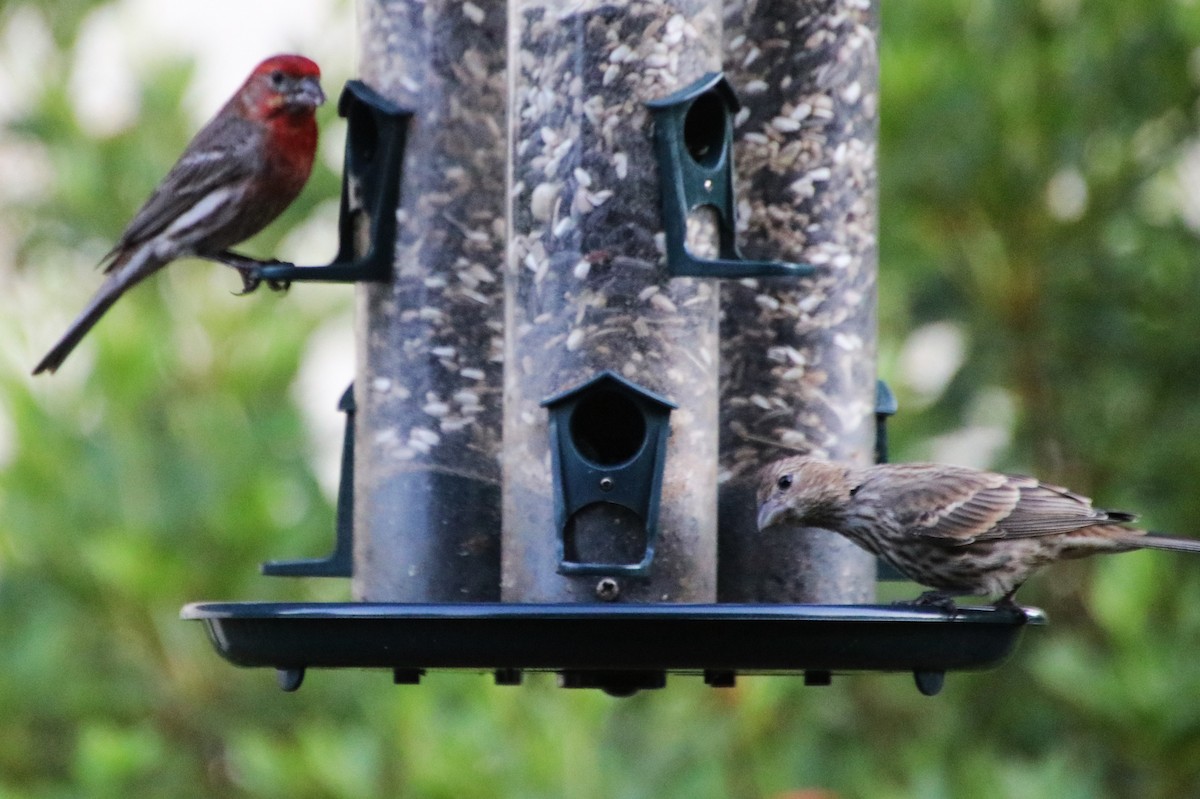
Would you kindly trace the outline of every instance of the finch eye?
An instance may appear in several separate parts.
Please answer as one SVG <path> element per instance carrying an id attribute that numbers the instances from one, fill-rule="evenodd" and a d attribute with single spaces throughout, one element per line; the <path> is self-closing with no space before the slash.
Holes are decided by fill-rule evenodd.
<path id="1" fill-rule="evenodd" d="M 274 89 L 281 89 L 285 82 L 285 75 L 280 70 L 275 70 L 270 75 L 269 81 Z"/>
<path id="2" fill-rule="evenodd" d="M 777 481 L 777 487 L 782 490 L 788 490 L 793 484 L 793 476 L 790 474 L 784 474 L 779 477 Z"/>

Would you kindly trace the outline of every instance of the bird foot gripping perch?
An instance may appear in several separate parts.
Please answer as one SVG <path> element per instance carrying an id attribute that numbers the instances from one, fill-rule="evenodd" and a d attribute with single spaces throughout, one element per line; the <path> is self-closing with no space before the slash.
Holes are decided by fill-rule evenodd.
<path id="1" fill-rule="evenodd" d="M 243 279 L 243 295 L 253 292 L 264 282 L 273 290 L 284 290 L 294 281 L 354 282 L 387 280 L 391 276 L 397 230 L 396 210 L 399 202 L 408 123 L 414 112 L 397 106 L 361 81 L 351 80 L 346 83 L 338 105 L 338 113 L 348 122 L 339 221 L 339 248 L 333 262 L 322 266 L 302 266 L 275 260 L 261 261 L 227 250 L 214 259 L 237 270 Z M 365 231 L 366 251 L 356 256 L 356 242 L 361 241 Z"/>
<path id="2" fill-rule="evenodd" d="M 229 251 L 225 251 L 212 259 L 236 270 L 241 278 L 244 286 L 240 292 L 234 292 L 235 296 L 243 296 L 254 292 L 265 281 L 260 272 L 264 267 L 287 264 L 279 259 L 260 260 Z M 265 279 L 269 289 L 276 292 L 286 292 L 290 287 L 291 280 L 285 280 Z"/>

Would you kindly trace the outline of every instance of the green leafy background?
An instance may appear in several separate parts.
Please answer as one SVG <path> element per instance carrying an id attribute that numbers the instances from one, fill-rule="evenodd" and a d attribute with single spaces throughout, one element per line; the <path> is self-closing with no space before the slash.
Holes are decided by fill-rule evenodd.
<path id="1" fill-rule="evenodd" d="M 1178 797 L 1200 794 L 1200 560 L 1157 552 L 1065 564 L 1029 584 L 1021 598 L 1048 610 L 1052 625 L 1028 632 L 1012 660 L 995 671 L 951 675 L 938 698 L 920 697 L 904 675 L 837 677 L 831 686 L 806 688 L 795 678 L 746 678 L 733 690 L 711 690 L 690 677 L 626 700 L 556 689 L 552 677 L 532 676 L 522 688 L 496 687 L 480 674 L 431 674 L 421 687 L 393 687 L 383 672 L 313 672 L 299 694 L 282 695 L 269 672 L 236 670 L 214 655 L 198 624 L 178 620 L 179 606 L 196 599 L 337 600 L 349 594 L 342 582 L 269 580 L 256 574 L 260 560 L 321 553 L 330 542 L 338 397 L 352 366 L 349 347 L 350 288 L 297 286 L 288 297 L 231 298 L 237 278 L 215 264 L 176 265 L 124 298 L 56 377 L 31 379 L 27 371 L 99 281 L 93 266 L 197 126 L 182 110 L 195 69 L 189 57 L 158 59 L 137 73 L 137 121 L 101 134 L 80 123 L 66 70 L 93 2 L 0 3 L 0 40 L 12 55 L 31 18 L 49 34 L 35 96 L 0 106 L 0 304 L 0 796 L 513 797 Z M 892 428 L 896 459 L 944 458 L 1034 473 L 1096 496 L 1101 504 L 1139 509 L 1154 528 L 1199 535 L 1200 503 L 1200 271 L 1197 267 L 1200 169 L 1200 9 L 1195 2 L 906 0 L 882 9 L 880 373 L 895 385 L 903 407 Z M 323 260 L 339 177 L 331 157 L 284 219 L 251 243 L 250 250 Z M 321 119 L 328 138 L 341 139 L 328 106 Z"/>

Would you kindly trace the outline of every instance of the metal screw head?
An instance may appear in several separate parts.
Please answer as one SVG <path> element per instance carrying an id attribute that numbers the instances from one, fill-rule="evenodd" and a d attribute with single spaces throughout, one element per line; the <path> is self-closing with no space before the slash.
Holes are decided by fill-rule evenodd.
<path id="1" fill-rule="evenodd" d="M 602 477 L 599 481 L 599 488 L 603 491 L 611 491 L 615 485 L 614 480 L 610 477 Z"/>
<path id="2" fill-rule="evenodd" d="M 595 589 L 596 596 L 601 600 L 610 602 L 614 601 L 618 598 L 620 591 L 620 586 L 616 579 L 609 577 L 603 577 L 597 583 Z"/>

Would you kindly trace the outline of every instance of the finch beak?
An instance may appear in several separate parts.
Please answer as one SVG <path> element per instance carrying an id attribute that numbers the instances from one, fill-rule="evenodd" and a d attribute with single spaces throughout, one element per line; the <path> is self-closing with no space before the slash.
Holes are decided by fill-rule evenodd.
<path id="1" fill-rule="evenodd" d="M 785 515 L 787 508 L 785 504 L 773 499 L 769 499 L 760 506 L 757 516 L 757 527 L 760 532 L 765 530 L 775 524 Z"/>
<path id="2" fill-rule="evenodd" d="M 300 80 L 287 95 L 287 102 L 289 106 L 298 107 L 316 108 L 325 102 L 326 98 L 316 78 L 307 77 Z"/>

